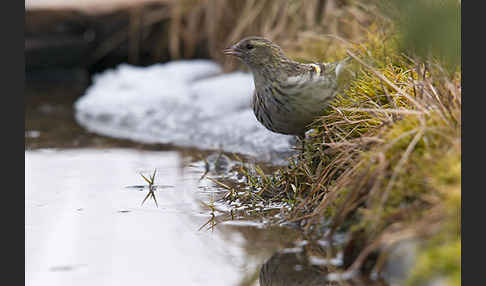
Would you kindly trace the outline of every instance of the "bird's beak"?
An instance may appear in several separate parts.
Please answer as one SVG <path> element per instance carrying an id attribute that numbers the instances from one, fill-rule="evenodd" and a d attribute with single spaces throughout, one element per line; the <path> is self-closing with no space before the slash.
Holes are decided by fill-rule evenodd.
<path id="1" fill-rule="evenodd" d="M 223 53 L 227 55 L 231 55 L 239 57 L 240 55 L 241 57 L 241 51 L 235 46 L 237 45 L 233 45 L 233 46 L 227 48 L 223 50 Z"/>

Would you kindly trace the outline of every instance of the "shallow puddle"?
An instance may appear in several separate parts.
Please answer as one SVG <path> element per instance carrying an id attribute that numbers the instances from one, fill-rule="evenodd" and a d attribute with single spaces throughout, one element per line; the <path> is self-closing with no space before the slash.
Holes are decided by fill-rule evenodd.
<path id="1" fill-rule="evenodd" d="M 291 229 L 279 227 L 265 228 L 256 218 L 228 220 L 227 206 L 218 200 L 227 192 L 209 179 L 227 171 L 227 165 L 210 165 L 211 170 L 207 174 L 206 161 L 219 154 L 212 152 L 158 145 L 151 145 L 99 136 L 83 129 L 75 122 L 72 105 L 78 95 L 68 88 L 27 89 L 25 112 L 25 257 L 26 269 L 25 276 L 27 285 L 258 285 L 258 273 L 261 264 L 277 250 L 290 245 L 299 234 Z M 148 192 L 148 185 L 140 174 L 149 177 L 157 170 L 155 177 L 157 207 L 151 197 L 141 204 Z M 212 222 L 219 222 L 214 228 Z"/>
<path id="2" fill-rule="evenodd" d="M 207 179 L 199 180 L 206 170 L 197 164 L 192 164 L 176 151 L 154 151 L 123 149 L 78 149 L 64 150 L 42 149 L 25 152 L 26 180 L 26 285 L 138 285 L 143 281 L 142 285 L 258 285 L 257 279 L 260 265 L 278 249 L 292 242 L 298 235 L 291 230 L 278 228 L 264 229 L 258 221 L 247 223 L 243 220 L 217 224 L 214 228 L 203 227 L 211 217 L 211 211 L 202 202 L 208 204 L 215 202 L 216 216 L 223 213 L 218 210 L 218 201 L 226 191 Z M 140 175 L 150 176 L 157 169 L 155 176 L 157 207 L 152 199 L 140 205 L 149 190 L 142 187 L 147 184 Z"/>

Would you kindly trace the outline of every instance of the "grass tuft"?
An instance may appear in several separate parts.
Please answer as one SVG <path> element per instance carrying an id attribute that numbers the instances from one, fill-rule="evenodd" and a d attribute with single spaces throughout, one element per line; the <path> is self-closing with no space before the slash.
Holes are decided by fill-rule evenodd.
<path id="1" fill-rule="evenodd" d="M 264 174 L 258 168 L 243 170 L 250 192 L 258 194 L 264 203 L 283 202 L 287 207 L 281 213 L 286 222 L 297 222 L 310 232 L 322 229 L 324 220 L 330 231 L 325 234 L 328 238 L 338 232 L 348 232 L 353 242 L 359 237 L 360 243 L 355 245 L 356 250 L 348 260 L 347 270 L 380 271 L 382 263 L 377 263 L 390 247 L 401 241 L 412 238 L 421 242 L 426 254 L 417 258 L 417 265 L 410 279 L 411 285 L 420 279 L 433 279 L 432 274 L 440 274 L 455 281 L 460 267 L 458 243 L 460 239 L 457 208 L 460 204 L 461 88 L 459 71 L 452 75 L 440 66 L 439 62 L 421 61 L 403 53 L 399 45 L 399 37 L 378 26 L 372 26 L 361 43 L 349 45 L 335 55 L 348 53 L 354 60 L 355 76 L 342 89 L 332 104 L 312 125 L 314 130 L 306 140 L 302 160 L 296 161 L 291 157 L 288 165 L 271 174 Z M 443 249 L 424 243 L 430 239 L 438 239 L 445 245 Z M 444 257 L 446 266 L 430 266 L 439 257 Z M 450 233 L 452 228 L 454 235 L 449 237 L 443 233 Z M 444 224 L 451 224 L 456 226 L 447 228 Z"/>

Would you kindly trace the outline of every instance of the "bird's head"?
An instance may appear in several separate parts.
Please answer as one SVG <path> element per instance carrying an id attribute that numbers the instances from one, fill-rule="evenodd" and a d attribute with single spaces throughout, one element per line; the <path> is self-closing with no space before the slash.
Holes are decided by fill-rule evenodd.
<path id="1" fill-rule="evenodd" d="M 248 66 L 254 72 L 266 67 L 274 67 L 284 60 L 287 59 L 280 47 L 269 40 L 262 37 L 247 37 L 223 51 L 227 55 L 231 55 L 236 57 Z"/>

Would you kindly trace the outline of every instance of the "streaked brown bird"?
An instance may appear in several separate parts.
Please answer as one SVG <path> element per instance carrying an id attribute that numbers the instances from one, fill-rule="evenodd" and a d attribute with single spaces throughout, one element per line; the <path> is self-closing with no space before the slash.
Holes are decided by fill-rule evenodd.
<path id="1" fill-rule="evenodd" d="M 302 141 L 305 137 L 305 133 L 314 119 L 322 113 L 336 94 L 338 90 L 338 80 L 342 73 L 344 65 L 350 58 L 339 62 L 327 63 L 300 63 L 289 59 L 278 45 L 263 37 L 247 37 L 223 51 L 225 54 L 235 56 L 248 66 L 253 75 L 255 88 L 252 100 L 252 107 L 257 120 L 271 131 L 289 135 L 297 135 Z"/>

